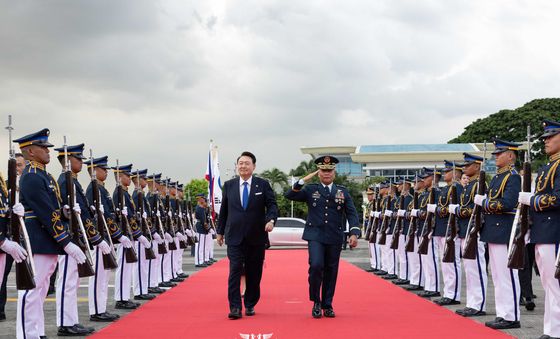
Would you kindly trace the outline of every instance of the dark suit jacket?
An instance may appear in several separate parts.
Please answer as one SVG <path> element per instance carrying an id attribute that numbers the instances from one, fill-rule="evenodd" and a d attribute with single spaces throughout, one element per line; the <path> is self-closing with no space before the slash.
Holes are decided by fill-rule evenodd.
<path id="1" fill-rule="evenodd" d="M 275 194 L 267 180 L 254 176 L 252 178 L 247 210 L 244 210 L 241 204 L 239 178 L 235 178 L 225 182 L 222 192 L 222 202 L 219 214 L 219 221 L 217 233 L 225 236 L 225 240 L 228 245 L 239 245 L 244 240 L 251 245 L 265 244 L 267 240 L 267 233 L 264 229 L 266 223 L 271 220 L 276 220 L 278 215 L 278 210 L 276 202 Z"/>

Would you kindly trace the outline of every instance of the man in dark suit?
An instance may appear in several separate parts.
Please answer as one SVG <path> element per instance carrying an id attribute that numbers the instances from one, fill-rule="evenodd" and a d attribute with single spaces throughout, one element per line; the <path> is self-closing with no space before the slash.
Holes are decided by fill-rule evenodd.
<path id="1" fill-rule="evenodd" d="M 217 242 L 221 247 L 224 242 L 224 234 L 227 246 L 227 253 L 230 263 L 230 271 L 228 281 L 228 297 L 230 309 L 229 318 L 234 319 L 241 318 L 241 305 L 240 280 L 244 267 L 246 278 L 246 289 L 244 297 L 244 301 L 247 317 L 255 314 L 254 307 L 260 299 L 260 284 L 262 273 L 265 247 L 268 237 L 267 232 L 272 231 L 278 212 L 275 195 L 269 183 L 264 179 L 253 176 L 256 164 L 256 157 L 251 152 L 244 152 L 237 158 L 237 169 L 239 176 L 224 183 L 222 194 L 222 203 L 219 215 L 219 224 L 217 232 Z"/>
<path id="2" fill-rule="evenodd" d="M 344 236 L 343 228 L 345 224 L 344 219 L 348 220 L 350 237 L 349 241 L 350 247 L 356 247 L 358 238 L 361 234 L 359 221 L 356 209 L 348 191 L 344 186 L 334 184 L 335 172 L 335 166 L 338 161 L 334 156 L 323 156 L 314 160 L 319 170 L 310 174 L 296 182 L 291 190 L 285 194 L 286 198 L 297 201 L 306 202 L 308 207 L 308 216 L 303 235 L 303 239 L 308 241 L 309 263 L 309 286 L 310 300 L 314 302 L 312 313 L 313 318 L 320 318 L 322 309 L 325 317 L 335 317 L 332 303 L 336 284 L 340 254 Z M 319 176 L 320 183 L 311 183 L 304 187 L 305 183 L 312 179 L 315 175 Z"/>

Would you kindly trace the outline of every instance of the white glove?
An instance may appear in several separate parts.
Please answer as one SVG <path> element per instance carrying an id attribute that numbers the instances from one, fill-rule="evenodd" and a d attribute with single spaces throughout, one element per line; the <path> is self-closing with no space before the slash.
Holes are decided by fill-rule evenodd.
<path id="1" fill-rule="evenodd" d="M 384 216 L 391 217 L 393 213 L 393 212 L 389 210 L 385 210 L 384 215 Z"/>
<path id="2" fill-rule="evenodd" d="M 163 240 L 160 235 L 156 232 L 153 236 L 153 240 L 157 242 L 156 243 L 160 244 L 163 243 Z"/>
<path id="3" fill-rule="evenodd" d="M 182 212 L 178 212 L 180 213 L 178 214 L 179 218 L 183 218 L 183 213 Z"/>
<path id="4" fill-rule="evenodd" d="M 419 211 L 418 209 L 412 209 L 411 212 L 411 216 L 416 217 L 418 217 Z"/>
<path id="5" fill-rule="evenodd" d="M 436 204 L 427 204 L 427 212 L 434 213 L 435 213 L 437 206 Z"/>
<path id="6" fill-rule="evenodd" d="M 132 242 L 126 236 L 122 235 L 119 239 L 120 244 L 125 248 L 131 248 L 132 246 Z"/>
<path id="7" fill-rule="evenodd" d="M 169 218 L 172 218 L 172 212 L 170 211 L 168 211 L 167 214 Z"/>
<path id="8" fill-rule="evenodd" d="M 368 216 L 372 217 L 375 217 L 375 211 L 370 211 L 370 215 Z"/>
<path id="9" fill-rule="evenodd" d="M 99 209 L 101 212 L 102 213 L 104 214 L 104 208 L 103 204 L 100 204 Z"/>
<path id="10" fill-rule="evenodd" d="M 521 192 L 519 193 L 518 202 L 524 205 L 528 205 L 529 206 L 531 202 L 531 198 L 534 194 L 531 192 Z"/>
<path id="11" fill-rule="evenodd" d="M 147 217 L 147 212 L 144 211 L 142 214 L 142 217 L 143 219 L 147 219 L 148 215 Z"/>
<path id="12" fill-rule="evenodd" d="M 173 242 L 173 238 L 169 233 L 165 232 L 164 236 L 165 240 L 169 243 Z"/>
<path id="13" fill-rule="evenodd" d="M 19 263 L 26 259 L 27 255 L 27 251 L 16 242 L 7 239 L 6 238 L 0 246 L 0 249 L 9 254 L 10 254 L 16 263 Z"/>
<path id="14" fill-rule="evenodd" d="M 124 206 L 121 212 L 123 216 L 127 217 L 128 215 L 127 207 L 125 206 Z"/>
<path id="15" fill-rule="evenodd" d="M 183 234 L 181 232 L 177 232 L 175 233 L 176 237 L 180 240 L 183 240 L 184 238 Z"/>
<path id="16" fill-rule="evenodd" d="M 96 213 L 96 207 L 94 205 L 90 205 L 90 210 L 94 213 Z"/>
<path id="17" fill-rule="evenodd" d="M 449 204 L 449 213 L 454 214 L 458 214 L 459 206 L 460 205 L 454 204 Z"/>
<path id="18" fill-rule="evenodd" d="M 209 234 L 213 234 L 212 235 L 216 234 L 214 229 L 212 227 L 209 231 Z"/>
<path id="19" fill-rule="evenodd" d="M 377 211 L 375 212 L 374 213 L 374 217 L 376 218 L 380 218 L 381 214 L 381 212 Z"/>
<path id="20" fill-rule="evenodd" d="M 161 212 L 160 214 L 159 208 L 156 212 L 156 216 L 159 217 L 161 217 Z"/>
<path id="21" fill-rule="evenodd" d="M 110 247 L 104 239 L 102 242 L 97 245 L 97 246 L 102 253 L 103 254 L 105 255 L 110 253 L 111 251 Z"/>
<path id="22" fill-rule="evenodd" d="M 404 217 L 406 212 L 406 210 L 404 210 L 398 209 L 397 212 L 397 216 L 400 217 Z"/>
<path id="23" fill-rule="evenodd" d="M 64 247 L 64 251 L 78 263 L 78 264 L 82 264 L 86 262 L 86 256 L 78 246 L 71 242 Z"/>
<path id="24" fill-rule="evenodd" d="M 16 203 L 12 208 L 13 213 L 20 217 L 24 217 L 25 213 L 25 211 L 24 206 L 20 203 Z"/>
<path id="25" fill-rule="evenodd" d="M 487 198 L 487 194 L 483 195 L 476 194 L 474 198 L 474 203 L 479 206 L 482 206 L 483 201 Z"/>
<path id="26" fill-rule="evenodd" d="M 151 245 L 148 239 L 143 235 L 141 235 L 138 239 L 139 242 L 146 248 L 150 248 L 151 246 Z"/>
<path id="27" fill-rule="evenodd" d="M 64 205 L 62 211 L 64 215 L 67 219 L 70 219 L 71 218 L 70 211 L 70 207 L 68 205 Z"/>
<path id="28" fill-rule="evenodd" d="M 187 236 L 192 237 L 194 236 L 193 232 L 189 229 L 188 229 L 185 231 Z"/>
<path id="29" fill-rule="evenodd" d="M 73 207 L 73 211 L 77 213 L 77 214 L 81 214 L 81 209 L 78 203 L 75 203 Z"/>

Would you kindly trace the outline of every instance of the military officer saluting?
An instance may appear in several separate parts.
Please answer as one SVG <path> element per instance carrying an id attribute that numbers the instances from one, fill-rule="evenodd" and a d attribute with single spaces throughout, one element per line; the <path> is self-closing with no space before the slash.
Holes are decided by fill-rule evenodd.
<path id="1" fill-rule="evenodd" d="M 306 202 L 308 206 L 308 215 L 303 235 L 303 239 L 308 241 L 309 261 L 310 266 L 309 270 L 310 300 L 314 302 L 312 313 L 313 318 L 321 318 L 321 308 L 325 317 L 334 317 L 335 315 L 332 305 L 335 288 L 342 242 L 344 241 L 343 224 L 344 213 L 349 225 L 350 234 L 349 243 L 351 247 L 356 247 L 357 239 L 360 235 L 360 227 L 357 213 L 348 190 L 344 187 L 333 183 L 335 176 L 335 166 L 338 161 L 334 156 L 323 156 L 314 160 L 319 170 L 308 175 L 294 184 L 293 188 L 285 194 L 286 198 L 296 201 Z M 320 183 L 304 184 L 318 174 Z"/>
<path id="2" fill-rule="evenodd" d="M 484 218 L 484 226 L 481 231 L 480 240 L 488 244 L 489 258 L 495 292 L 496 320 L 486 322 L 486 326 L 496 329 L 520 328 L 519 294 L 520 287 L 518 271 L 507 268 L 508 258 L 508 244 L 515 215 L 515 209 L 517 205 L 519 193 L 521 189 L 521 177 L 514 168 L 517 157 L 518 144 L 497 139 L 494 140 L 495 148 L 493 154 L 496 160 L 497 172 L 489 184 L 487 194 L 483 195 L 476 194 L 474 200 L 475 204 L 482 207 Z"/>
<path id="3" fill-rule="evenodd" d="M 49 148 L 54 146 L 48 142 L 49 129 L 44 129 L 38 132 L 14 140 L 19 146 L 26 161 L 26 166 L 20 179 L 20 200 L 25 209 L 25 225 L 29 234 L 35 267 L 35 278 L 36 288 L 31 290 L 18 290 L 17 321 L 16 329 L 18 338 L 37 338 L 45 336 L 44 326 L 43 303 L 49 287 L 49 280 L 57 265 L 58 255 L 67 254 L 75 261 L 83 264 L 87 258 L 78 246 L 72 243 L 68 228 L 67 221 L 61 209 L 61 198 L 57 182 L 46 170 L 46 166 L 50 161 Z"/>
<path id="4" fill-rule="evenodd" d="M 544 335 L 540 338 L 560 338 L 560 285 L 559 280 L 555 278 L 555 261 L 558 255 L 560 240 L 560 218 L 559 214 L 560 204 L 560 172 L 558 168 L 560 164 L 560 122 L 547 120 L 543 121 L 544 133 L 541 137 L 544 141 L 545 151 L 549 158 L 549 162 L 541 167 L 537 173 L 535 191 L 534 193 L 524 192 L 519 193 L 519 202 L 529 206 L 533 223 L 530 232 L 530 242 L 535 244 L 535 257 L 540 274 L 541 280 L 545 292 Z"/>

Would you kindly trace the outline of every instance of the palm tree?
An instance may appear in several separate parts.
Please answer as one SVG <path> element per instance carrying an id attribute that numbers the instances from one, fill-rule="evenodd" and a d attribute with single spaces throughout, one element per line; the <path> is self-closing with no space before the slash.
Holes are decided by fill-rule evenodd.
<path id="1" fill-rule="evenodd" d="M 291 170 L 289 174 L 296 177 L 301 177 L 314 171 L 317 169 L 316 164 L 315 165 L 313 158 L 312 160 L 306 161 L 301 161 L 299 165 L 294 169 Z"/>
<path id="2" fill-rule="evenodd" d="M 283 191 L 286 186 L 288 186 L 288 176 L 283 172 L 277 168 L 271 168 L 273 169 L 263 171 L 260 175 L 264 178 L 268 180 L 272 187 L 276 192 L 280 192 Z"/>

